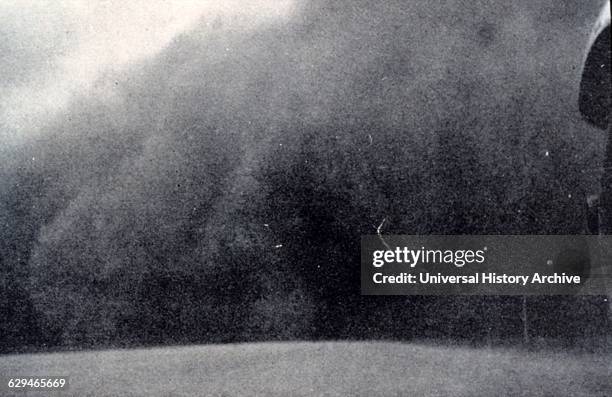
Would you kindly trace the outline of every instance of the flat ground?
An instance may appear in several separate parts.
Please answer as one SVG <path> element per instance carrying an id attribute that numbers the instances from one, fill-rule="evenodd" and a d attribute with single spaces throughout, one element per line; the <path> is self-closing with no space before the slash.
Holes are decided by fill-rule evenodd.
<path id="1" fill-rule="evenodd" d="M 4 378 L 8 375 L 42 375 L 70 376 L 70 390 L 52 395 L 97 396 L 292 396 L 458 396 L 612 396 L 612 360 L 610 356 L 583 353 L 529 352 L 508 349 L 435 346 L 420 344 L 377 342 L 304 342 L 300 343 L 267 343 L 200 346 L 4 356 L 0 358 L 0 373 Z"/>

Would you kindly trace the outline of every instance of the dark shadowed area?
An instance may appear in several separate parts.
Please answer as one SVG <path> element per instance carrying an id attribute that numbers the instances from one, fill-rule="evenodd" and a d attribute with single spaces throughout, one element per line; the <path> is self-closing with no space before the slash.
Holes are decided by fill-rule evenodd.
<path id="1" fill-rule="evenodd" d="M 103 74 L 89 95 L 80 95 L 30 139 L 0 148 L 0 273 L 0 352 L 168 344 L 307 339 L 458 339 L 473 343 L 513 343 L 523 335 L 520 297 L 361 297 L 359 287 L 359 236 L 374 233 L 383 220 L 385 234 L 584 234 L 584 199 L 596 186 L 603 156 L 604 134 L 582 122 L 576 105 L 580 66 L 590 28 L 598 12 L 599 1 L 384 1 L 309 1 L 289 17 L 252 29 L 243 28 L 239 20 L 206 17 L 191 30 L 179 36 L 160 53 L 131 66 L 128 71 Z M 564 345 L 605 338 L 611 330 L 605 297 L 533 297 L 528 310 L 531 337 Z M 604 351 L 607 345 L 600 342 L 593 349 Z"/>

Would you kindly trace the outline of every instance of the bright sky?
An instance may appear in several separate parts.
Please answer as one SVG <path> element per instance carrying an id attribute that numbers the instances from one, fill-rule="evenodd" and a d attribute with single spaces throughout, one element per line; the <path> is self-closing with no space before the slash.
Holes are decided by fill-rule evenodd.
<path id="1" fill-rule="evenodd" d="M 292 0 L 43 0 L 0 0 L 0 40 L 8 44 L 0 45 L 0 72 L 6 74 L 0 95 L 0 142 L 17 143 L 27 136 L 36 136 L 36 130 L 55 114 L 65 108 L 74 96 L 86 91 L 105 70 L 120 70 L 133 62 L 157 54 L 179 33 L 189 29 L 202 17 L 244 16 L 253 26 L 287 16 L 292 10 Z M 10 79 L 11 72 L 20 78 Z"/>

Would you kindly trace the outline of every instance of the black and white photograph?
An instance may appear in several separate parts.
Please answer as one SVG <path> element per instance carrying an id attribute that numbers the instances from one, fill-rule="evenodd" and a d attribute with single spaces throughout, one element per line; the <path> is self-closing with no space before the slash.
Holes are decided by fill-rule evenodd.
<path id="1" fill-rule="evenodd" d="M 209 397 L 394 396 L 557 396 L 612 397 L 612 172 L 610 0 L 0 0 L 0 396 L 202 396 Z"/>

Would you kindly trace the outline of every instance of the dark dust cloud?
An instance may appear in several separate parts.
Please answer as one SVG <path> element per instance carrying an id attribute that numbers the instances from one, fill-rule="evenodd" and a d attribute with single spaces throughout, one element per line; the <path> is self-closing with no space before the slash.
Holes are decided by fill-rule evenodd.
<path id="1" fill-rule="evenodd" d="M 480 336 L 486 331 L 501 339 L 520 335 L 519 301 L 509 298 L 388 298 L 359 296 L 359 236 L 374 233 L 384 219 L 384 232 L 410 234 L 491 234 L 580 233 L 583 227 L 582 198 L 592 187 L 603 150 L 603 135 L 582 123 L 576 108 L 579 65 L 598 2 L 544 1 L 385 1 L 350 1 L 311 1 L 289 18 L 252 30 L 240 29 L 231 18 L 204 19 L 193 29 L 179 36 L 162 52 L 129 68 L 99 77 L 98 87 L 112 87 L 113 96 L 81 95 L 47 123 L 37 137 L 4 153 L 0 190 L 3 329 L 2 349 L 115 345 L 308 338 Z M 572 308 L 582 304 L 572 299 L 560 303 L 540 302 L 540 312 L 553 310 L 565 325 L 562 335 L 597 331 L 602 323 L 598 305 L 584 304 L 590 311 L 581 318 Z M 536 333 L 557 337 L 560 333 L 543 319 Z M 595 322 L 584 331 L 585 317 Z M 44 61 L 36 53 L 31 64 Z"/>

